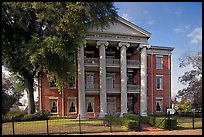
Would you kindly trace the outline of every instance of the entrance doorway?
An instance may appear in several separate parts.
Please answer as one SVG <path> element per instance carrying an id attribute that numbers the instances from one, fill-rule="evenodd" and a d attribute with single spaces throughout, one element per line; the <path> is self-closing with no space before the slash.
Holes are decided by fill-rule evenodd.
<path id="1" fill-rule="evenodd" d="M 107 111 L 108 115 L 115 115 L 116 113 L 116 98 L 114 97 L 108 97 L 107 100 Z"/>

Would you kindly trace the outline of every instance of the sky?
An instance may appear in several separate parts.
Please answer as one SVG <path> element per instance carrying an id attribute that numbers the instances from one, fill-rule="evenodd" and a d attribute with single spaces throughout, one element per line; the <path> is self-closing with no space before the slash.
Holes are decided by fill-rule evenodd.
<path id="1" fill-rule="evenodd" d="M 172 66 L 171 87 L 172 97 L 174 97 L 180 89 L 186 87 L 178 81 L 178 77 L 184 74 L 184 72 L 189 70 L 190 67 L 183 68 L 179 68 L 179 62 L 180 64 L 179 58 L 183 57 L 185 53 L 186 54 L 190 54 L 195 55 L 198 51 L 202 51 L 202 2 L 115 2 L 114 5 L 117 9 L 118 15 L 126 19 L 136 25 L 151 33 L 151 36 L 148 41 L 150 45 L 156 46 L 160 46 L 173 47 L 174 49 L 172 53 L 172 58 L 171 68 Z"/>

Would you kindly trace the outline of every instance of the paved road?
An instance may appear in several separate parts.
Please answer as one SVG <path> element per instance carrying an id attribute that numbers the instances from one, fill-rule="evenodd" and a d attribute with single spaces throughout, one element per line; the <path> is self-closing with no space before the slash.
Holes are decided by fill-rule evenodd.
<path id="1" fill-rule="evenodd" d="M 161 130 L 155 131 L 151 131 L 135 132 L 115 132 L 109 133 L 111 132 L 103 133 L 92 133 L 76 134 L 73 135 L 202 135 L 202 129 L 193 129 L 195 130 L 191 129 L 193 130 L 177 130 L 165 131 L 167 130 L 163 131 Z"/>

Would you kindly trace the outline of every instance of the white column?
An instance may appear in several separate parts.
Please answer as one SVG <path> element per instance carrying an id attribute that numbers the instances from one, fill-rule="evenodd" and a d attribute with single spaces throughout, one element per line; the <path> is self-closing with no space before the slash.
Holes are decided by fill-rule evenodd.
<path id="1" fill-rule="evenodd" d="M 127 65 L 126 61 L 127 63 L 126 58 L 126 48 L 130 46 L 130 44 L 128 43 L 121 43 L 123 42 L 119 43 L 119 47 L 121 47 L 120 50 L 120 55 L 121 71 L 121 112 L 120 117 L 123 117 L 123 114 L 126 113 L 127 113 L 127 68 L 126 63 Z"/>
<path id="2" fill-rule="evenodd" d="M 100 111 L 99 118 L 104 118 L 105 116 L 106 114 L 107 116 L 107 102 L 106 87 L 106 56 L 105 49 L 106 47 L 104 46 L 108 46 L 108 42 L 106 41 L 98 41 L 97 44 L 98 47 L 99 45 L 99 50 L 100 66 L 99 70 L 100 76 Z"/>
<path id="3" fill-rule="evenodd" d="M 77 53 L 78 57 L 78 103 L 79 107 L 77 108 L 79 108 L 78 113 L 78 115 L 79 113 L 78 118 L 80 114 L 80 118 L 87 118 L 86 111 L 85 93 L 85 85 L 84 70 L 84 46 L 85 45 L 81 44 L 78 50 L 78 55 Z"/>
<path id="4" fill-rule="evenodd" d="M 148 44 L 140 44 L 141 52 L 141 69 L 140 73 L 141 77 L 141 86 L 140 101 L 140 115 L 143 116 L 147 116 L 147 50 L 146 52 L 147 48 L 150 48 L 150 45 Z"/>

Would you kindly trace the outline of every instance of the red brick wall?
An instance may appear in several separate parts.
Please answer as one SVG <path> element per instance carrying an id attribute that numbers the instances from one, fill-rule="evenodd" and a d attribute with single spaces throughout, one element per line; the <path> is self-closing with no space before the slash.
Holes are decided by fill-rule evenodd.
<path id="1" fill-rule="evenodd" d="M 148 74 L 147 84 L 148 84 L 147 88 L 148 104 L 147 102 L 148 108 L 148 113 L 151 114 L 156 112 L 156 97 L 163 97 L 163 111 L 164 113 L 167 106 L 168 108 L 169 96 L 169 69 L 168 67 L 170 62 L 170 58 L 166 55 L 163 55 L 163 69 L 159 70 L 156 69 L 156 55 L 152 55 L 148 54 L 147 59 L 147 76 Z M 50 105 L 49 98 L 50 96 L 57 97 L 58 97 L 58 111 L 59 115 L 63 115 L 61 110 L 62 106 L 62 95 L 56 90 L 58 89 L 49 89 L 48 83 L 47 76 L 44 76 L 42 80 L 42 88 L 43 92 L 42 93 L 42 100 L 43 110 L 50 110 Z M 76 89 L 70 89 L 66 88 L 64 92 L 65 94 L 64 101 L 65 115 L 71 115 L 69 114 L 68 113 L 68 96 L 71 97 L 77 97 L 77 107 L 78 105 L 78 85 L 77 78 L 76 83 Z M 100 111 L 100 99 L 99 95 L 86 95 L 87 97 L 90 96 L 95 97 L 94 102 L 94 109 L 96 114 L 95 115 L 98 115 Z M 163 75 L 163 90 L 159 91 L 156 90 L 156 75 Z M 120 112 L 121 108 L 121 98 L 119 94 L 115 95 L 109 95 L 108 93 L 107 97 L 110 96 L 115 96 L 116 98 L 116 112 Z M 94 84 L 99 84 L 99 72 L 94 72 Z M 140 69 L 139 72 L 134 78 L 134 82 L 137 84 L 140 84 Z M 139 113 L 139 109 L 140 101 L 136 101 L 138 102 L 134 104 L 134 111 Z M 116 84 L 120 84 L 120 72 L 118 72 L 115 77 L 116 79 Z M 135 59 L 140 60 L 140 54 L 135 54 L 131 56 L 131 59 Z M 90 117 L 94 117 L 94 115 L 94 114 L 89 113 L 88 116 Z M 77 114 L 70 114 L 73 115 L 77 116 Z M 138 95 L 139 100 L 140 100 L 140 96 Z M 152 95 L 152 89 L 153 91 L 153 96 Z M 153 113 L 152 110 L 152 105 L 153 107 Z M 152 86 L 152 82 L 153 84 L 153 89 Z M 78 114 L 78 110 L 77 108 L 77 112 Z M 76 63 L 77 65 L 77 60 Z M 77 76 L 77 71 L 76 74 Z M 40 96 L 39 99 L 40 101 Z"/>

